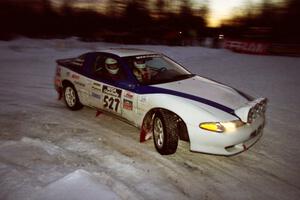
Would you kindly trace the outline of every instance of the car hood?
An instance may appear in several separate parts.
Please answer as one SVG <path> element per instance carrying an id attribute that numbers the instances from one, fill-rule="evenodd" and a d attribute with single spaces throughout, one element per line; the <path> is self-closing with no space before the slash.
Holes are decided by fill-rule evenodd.
<path id="1" fill-rule="evenodd" d="M 196 100 L 197 99 L 192 97 L 200 97 L 203 101 L 201 102 L 211 102 L 234 110 L 243 106 L 249 101 L 246 96 L 245 96 L 238 91 L 232 88 L 227 86 L 205 78 L 199 76 L 195 76 L 191 78 L 173 82 L 155 85 L 155 87 L 172 91 L 175 96 L 177 91 L 179 96 L 181 96 Z M 206 103 L 208 104 L 214 106 L 210 103 Z"/>

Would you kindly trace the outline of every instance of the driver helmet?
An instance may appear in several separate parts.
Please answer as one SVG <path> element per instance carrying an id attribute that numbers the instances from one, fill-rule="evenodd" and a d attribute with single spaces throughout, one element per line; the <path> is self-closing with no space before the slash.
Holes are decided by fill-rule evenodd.
<path id="1" fill-rule="evenodd" d="M 135 67 L 133 71 L 133 72 L 136 77 L 140 82 L 145 81 L 150 79 L 149 77 L 149 73 L 147 73 L 146 65 L 144 60 L 135 60 L 134 63 L 134 67 Z"/>
<path id="2" fill-rule="evenodd" d="M 109 73 L 114 75 L 118 73 L 119 69 L 119 67 L 116 59 L 111 58 L 107 58 L 105 61 L 105 67 L 108 71 Z"/>
<path id="3" fill-rule="evenodd" d="M 134 66 L 141 71 L 142 70 L 146 68 L 146 65 L 144 60 L 138 60 L 134 61 Z"/>

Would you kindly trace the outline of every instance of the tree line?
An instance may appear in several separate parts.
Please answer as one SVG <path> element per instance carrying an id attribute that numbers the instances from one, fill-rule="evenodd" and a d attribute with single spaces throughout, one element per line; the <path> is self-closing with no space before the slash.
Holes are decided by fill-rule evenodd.
<path id="1" fill-rule="evenodd" d="M 243 10 L 242 15 L 238 15 L 234 16 L 230 21 L 225 22 L 221 28 L 223 32 L 224 32 L 231 37 L 238 38 L 248 38 L 258 40 L 268 41 L 272 42 L 295 43 L 300 43 L 300 28 L 299 24 L 300 14 L 300 0 L 288 0 L 284 2 L 275 4 L 270 0 L 264 0 L 258 8 L 253 5 L 249 4 L 245 6 Z"/>
<path id="2" fill-rule="evenodd" d="M 78 9 L 73 6 L 74 0 L 64 0 L 60 7 L 55 7 L 50 0 L 0 0 L 0 39 L 10 39 L 20 35 L 28 37 L 49 38 L 61 38 L 73 36 L 77 36 L 83 40 L 102 40 L 112 42 L 131 43 L 188 44 L 195 40 L 198 41 L 206 37 L 213 37 L 217 38 L 219 34 L 223 34 L 227 37 L 236 38 L 249 38 L 257 40 L 287 42 L 300 42 L 300 28 L 298 24 L 298 19 L 300 19 L 300 0 L 287 0 L 286 3 L 277 5 L 270 0 L 264 0 L 261 6 L 253 5 L 249 4 L 243 7 L 240 15 L 236 15 L 230 20 L 224 22 L 222 26 L 217 28 L 208 28 L 206 20 L 209 13 L 209 6 L 205 0 L 203 5 L 195 9 L 192 0 L 108 0 L 104 7 L 105 12 L 98 12 L 91 7 L 97 5 L 92 3 L 90 8 L 84 8 Z"/>
<path id="3" fill-rule="evenodd" d="M 168 1 L 162 0 L 157 0 L 151 4 L 152 8 L 149 8 L 150 2 L 146 0 L 112 0 L 107 2 L 104 14 L 93 9 L 75 9 L 72 4 L 72 1 L 66 1 L 58 8 L 54 7 L 49 0 L 40 0 L 38 4 L 33 0 L 25 0 L 22 4 L 15 1 L 3 0 L 0 3 L 0 19 L 1 27 L 0 38 L 4 39 L 8 39 L 18 35 L 23 35 L 29 37 L 62 37 L 77 36 L 85 40 L 96 40 L 100 39 L 108 41 L 129 43 L 158 42 L 166 41 L 176 44 L 180 42 L 184 39 L 197 39 L 203 37 L 206 33 L 206 25 L 205 16 L 208 10 L 205 6 L 198 10 L 193 10 L 192 5 L 190 0 L 176 1 L 180 4 L 176 12 L 168 10 Z"/>

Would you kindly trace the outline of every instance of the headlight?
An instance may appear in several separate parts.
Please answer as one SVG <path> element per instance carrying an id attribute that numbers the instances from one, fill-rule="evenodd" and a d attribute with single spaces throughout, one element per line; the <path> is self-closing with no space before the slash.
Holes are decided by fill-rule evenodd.
<path id="1" fill-rule="evenodd" d="M 225 131 L 225 128 L 220 124 L 222 123 L 216 122 L 203 122 L 205 123 L 201 123 L 199 126 L 200 128 L 211 131 L 216 132 L 220 132 L 220 133 Z"/>
<path id="2" fill-rule="evenodd" d="M 239 120 L 234 120 L 236 121 L 224 122 L 205 122 L 200 124 L 199 127 L 202 129 L 214 132 L 222 133 L 223 132 L 232 132 L 236 130 L 236 128 L 240 127 L 246 124 Z"/>

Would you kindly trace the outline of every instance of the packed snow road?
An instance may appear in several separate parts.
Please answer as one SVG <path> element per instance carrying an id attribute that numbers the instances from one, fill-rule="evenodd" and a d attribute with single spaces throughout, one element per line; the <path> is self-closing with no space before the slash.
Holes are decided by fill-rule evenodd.
<path id="1" fill-rule="evenodd" d="M 59 40 L 40 40 L 20 39 L 0 43 L 0 200 L 23 199 L 225 199 L 300 199 L 300 126 L 298 122 L 300 115 L 300 58 L 286 57 L 262 56 L 236 54 L 226 50 L 207 49 L 199 47 L 130 46 L 162 52 L 186 66 L 192 72 L 230 85 L 254 96 L 268 96 L 267 124 L 262 138 L 250 150 L 231 157 L 218 156 L 189 152 L 187 143 L 181 142 L 175 155 L 162 156 L 156 152 L 152 140 L 145 143 L 139 143 L 139 131 L 132 126 L 103 114 L 95 118 L 95 110 L 88 108 L 74 112 L 68 110 L 62 101 L 57 101 L 57 95 L 53 87 L 53 78 L 55 71 L 55 59 L 76 56 L 87 51 L 113 47 L 128 46 L 103 43 L 83 43 L 75 39 Z"/>

